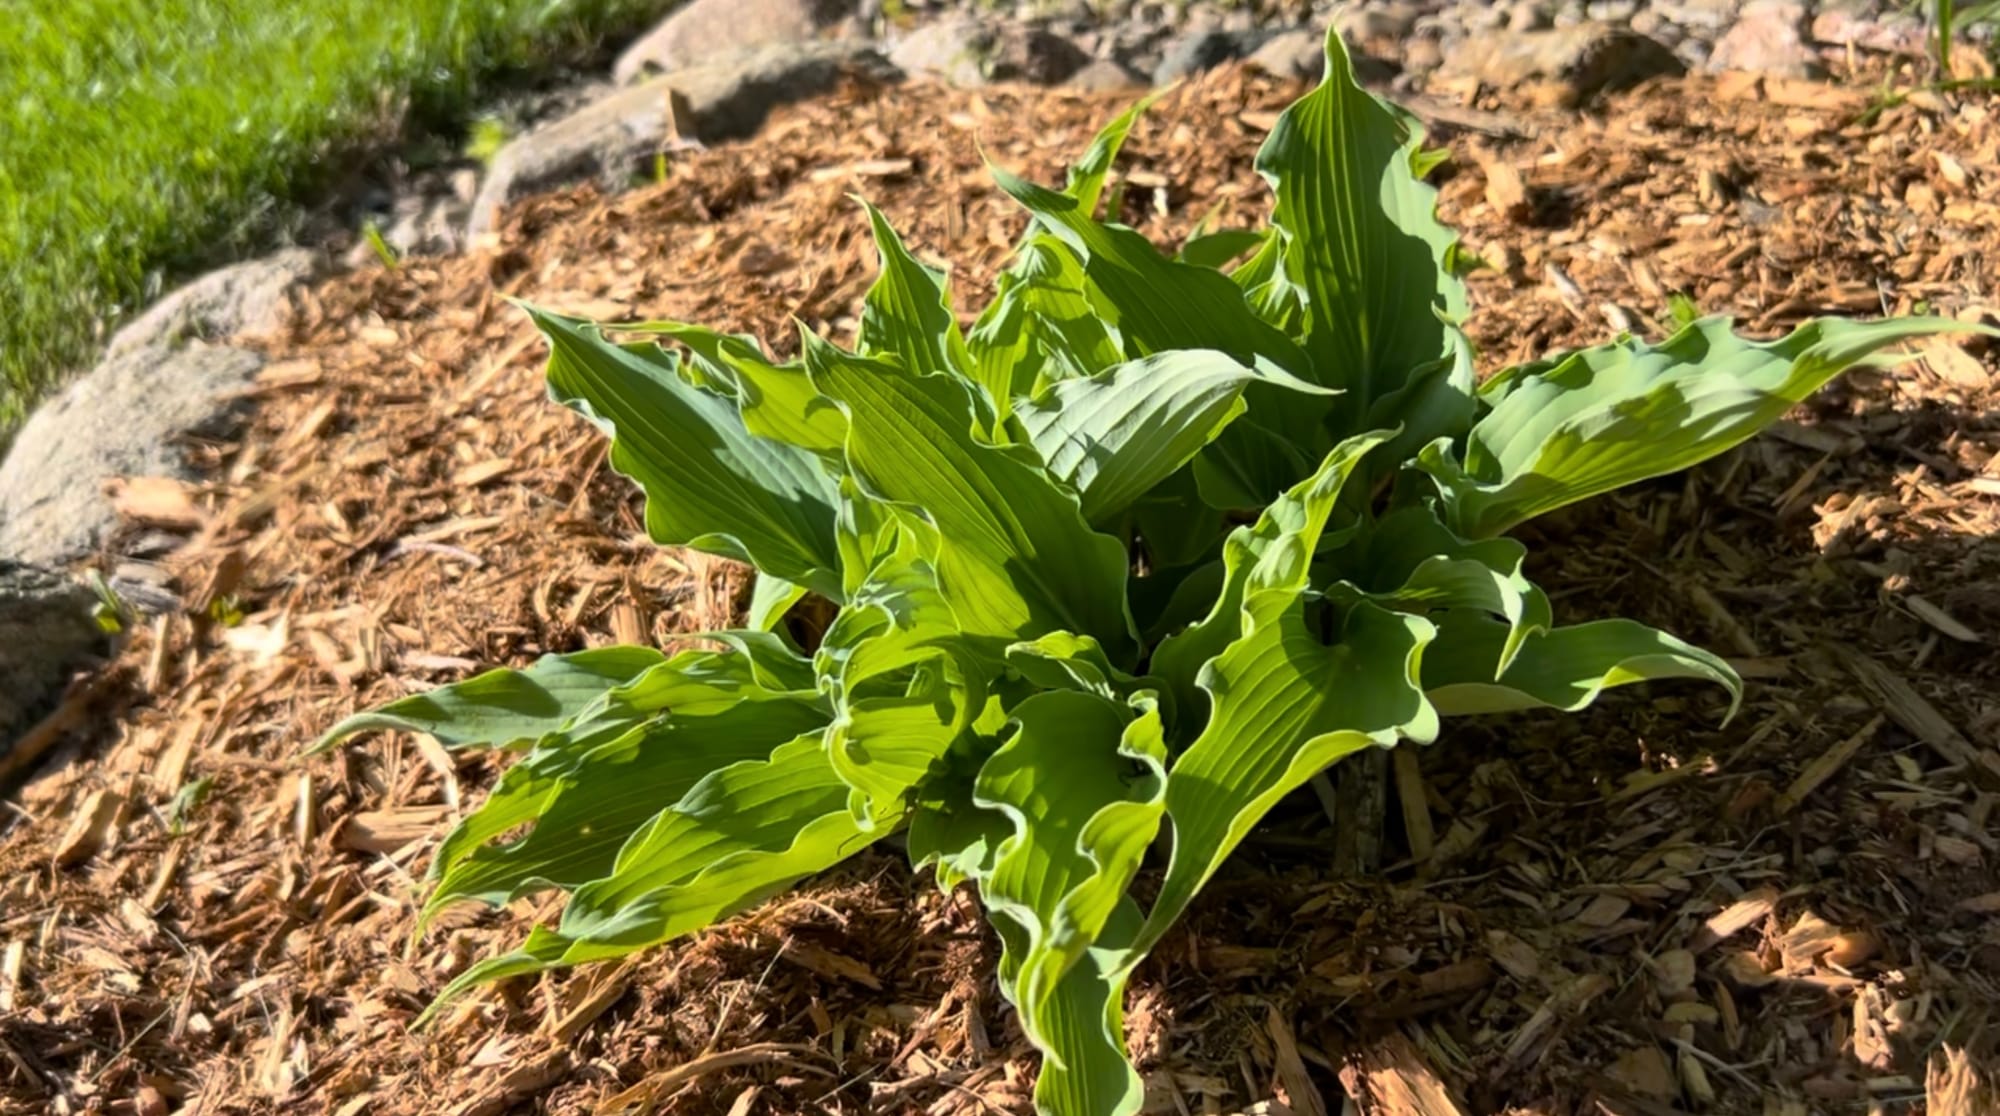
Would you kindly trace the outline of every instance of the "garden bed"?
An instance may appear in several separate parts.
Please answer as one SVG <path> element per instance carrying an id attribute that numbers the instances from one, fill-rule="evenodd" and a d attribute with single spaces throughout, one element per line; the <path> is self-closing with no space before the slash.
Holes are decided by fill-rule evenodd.
<path id="1" fill-rule="evenodd" d="M 757 140 L 675 157 L 664 184 L 609 201 L 586 189 L 525 204 L 490 252 L 344 276 L 310 292 L 264 371 L 241 439 L 196 447 L 210 482 L 131 501 L 138 518 L 197 527 L 170 563 L 187 611 L 152 623 L 48 725 L 81 754 L 30 783 L 0 845 L 0 1112 L 340 1113 L 1026 1111 L 1035 1062 L 990 979 L 998 948 L 968 896 L 944 897 L 884 848 L 688 943 L 468 998 L 422 1035 L 407 1024 L 451 974 L 518 939 L 553 899 L 495 913 L 456 909 L 409 947 L 428 852 L 500 765 L 388 738 L 302 763 L 300 749 L 345 713 L 492 665 L 613 641 L 661 641 L 730 620 L 744 585 L 733 566 L 647 544 L 634 491 L 605 466 L 603 438 L 542 395 L 540 338 L 503 295 L 596 318 L 684 318 L 752 334 L 789 353 L 796 318 L 844 342 L 877 261 L 850 192 L 877 202 L 921 256 L 955 261 L 958 293 L 983 292 L 1025 223 L 979 158 L 1051 181 L 1117 103 L 1056 90 L 858 89 L 779 112 Z M 2000 1066 L 2000 792 L 2000 429 L 1993 348 L 1936 341 L 1918 363 L 1850 375 L 1772 434 L 1704 467 L 1544 521 L 1536 570 L 1566 622 L 1621 613 L 1726 653 L 1751 683 L 1743 713 L 1723 728 L 1719 695 L 1672 684 L 1618 694 L 1584 716 L 1465 721 L 1401 763 L 1389 868 L 1376 880 L 1330 877 L 1331 826 L 1309 795 L 1278 810 L 1135 977 L 1128 1029 L 1159 1111 L 1337 1111 L 1345 1087 L 1372 1113 L 1918 1110 L 1962 1116 L 1992 1110 L 1953 1083 Z M 1484 370 L 1624 328 L 1657 335 L 1672 291 L 1770 333 L 1817 313 L 2000 316 L 2000 132 L 1987 105 L 1919 96 L 1879 113 L 1850 89 L 1734 75 L 1651 83 L 1578 116 L 1501 104 L 1426 108 L 1455 158 L 1441 178 L 1443 216 L 1492 267 L 1471 278 Z M 1159 242 L 1176 242 L 1199 220 L 1250 225 L 1268 202 L 1249 157 L 1293 87 L 1227 68 L 1163 98 L 1126 147 L 1124 217 Z"/>

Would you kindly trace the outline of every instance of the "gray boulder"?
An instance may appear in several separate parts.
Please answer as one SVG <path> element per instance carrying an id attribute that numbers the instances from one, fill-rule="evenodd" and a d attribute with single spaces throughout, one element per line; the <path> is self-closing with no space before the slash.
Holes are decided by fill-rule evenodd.
<path id="1" fill-rule="evenodd" d="M 103 486 L 112 478 L 128 476 L 192 477 L 179 442 L 185 437 L 224 434 L 242 393 L 264 362 L 260 355 L 243 349 L 195 342 L 184 346 L 153 345 L 114 354 L 35 411 L 21 430 L 0 468 L 0 557 L 59 569 L 95 553 L 109 541 L 119 522 Z"/>
<path id="2" fill-rule="evenodd" d="M 223 267 L 174 290 L 114 334 L 107 348 L 107 358 L 149 346 L 193 340 L 213 340 L 272 332 L 281 324 L 290 289 L 314 276 L 319 258 L 308 249 L 289 249 L 261 258 Z"/>
<path id="3" fill-rule="evenodd" d="M 618 85 L 628 84 L 656 72 L 673 72 L 703 64 L 720 55 L 777 44 L 795 43 L 815 39 L 838 27 L 856 12 L 857 0 L 691 0 L 626 49 L 615 62 L 613 76 Z"/>
<path id="4" fill-rule="evenodd" d="M 1685 64 L 1665 45 L 1624 27 L 1587 22 L 1550 30 L 1525 32 L 1491 31 L 1465 40 L 1456 50 L 1447 53 L 1441 77 L 1472 77 L 1487 85 L 1506 88 L 1537 82 L 1558 86 L 1564 102 L 1575 104 L 1606 90 L 1624 88 L 1655 76 L 1685 73 Z"/>
<path id="5" fill-rule="evenodd" d="M 91 619 L 93 593 L 65 574 L 0 558 L 0 761 L 20 735 L 60 692 L 71 672 L 104 647 L 105 638 Z"/>
<path id="6" fill-rule="evenodd" d="M 1067 81 L 1091 63 L 1090 56 L 1069 39 L 1042 27 L 1017 22 L 957 14 L 921 26 L 892 44 L 888 60 L 905 74 L 937 77 L 960 88 L 976 88 L 996 82 L 1026 82 L 1051 85 Z"/>
<path id="7" fill-rule="evenodd" d="M 467 228 L 468 240 L 492 232 L 504 207 L 520 198 L 594 179 L 609 190 L 625 189 L 648 174 L 656 156 L 679 140 L 712 143 L 751 135 L 776 106 L 827 92 L 848 76 L 887 82 L 901 76 L 880 55 L 864 47 L 834 42 L 769 46 L 623 88 L 509 143 L 495 156 L 472 207 Z"/>
<path id="8" fill-rule="evenodd" d="M 1167 45 L 1153 73 L 1153 81 L 1156 86 L 1163 86 L 1253 54 L 1271 37 L 1269 32 L 1254 30 L 1229 30 L 1210 26 L 1192 30 L 1180 36 Z"/>

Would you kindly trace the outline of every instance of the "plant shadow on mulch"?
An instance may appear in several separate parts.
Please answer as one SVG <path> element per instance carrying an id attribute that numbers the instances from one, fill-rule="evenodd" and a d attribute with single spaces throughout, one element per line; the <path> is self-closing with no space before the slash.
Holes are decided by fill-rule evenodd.
<path id="1" fill-rule="evenodd" d="M 407 942 L 430 849 L 505 765 L 387 737 L 301 763 L 300 746 L 348 712 L 493 665 L 613 641 L 666 643 L 732 616 L 744 588 L 738 568 L 647 544 L 632 489 L 606 467 L 601 436 L 544 399 L 538 338 L 502 295 L 604 319 L 683 317 L 793 347 L 793 317 L 844 341 L 876 260 L 847 192 L 874 198 L 918 251 L 950 259 L 962 307 L 980 302 L 1023 220 L 986 182 L 979 153 L 1051 181 L 1117 104 L 1058 91 L 858 90 L 780 111 L 759 139 L 678 159 L 668 184 L 608 201 L 587 190 L 527 202 L 491 251 L 337 278 L 308 293 L 261 380 L 241 439 L 200 449 L 202 531 L 165 565 L 189 610 L 136 632 L 61 763 L 27 786 L 0 844 L 0 1112 L 240 1113 L 1027 1112 L 1035 1065 L 991 979 L 998 949 L 969 895 L 943 895 L 883 847 L 686 943 L 469 997 L 421 1035 L 408 1025 L 446 979 L 560 909 L 549 897 L 446 913 L 421 943 Z M 1856 373 L 1772 432 L 1721 459 L 1537 523 L 1532 571 L 1565 622 L 1626 614 L 1719 650 L 1750 680 L 1742 711 L 1724 726 L 1725 694 L 1689 684 L 1619 690 L 1584 715 L 1464 719 L 1396 763 L 1387 867 L 1367 880 L 1328 871 L 1335 831 L 1310 793 L 1281 804 L 1135 978 L 1127 1024 L 1156 1111 L 1335 1111 L 1345 1090 L 1366 1114 L 1926 1111 L 1955 1116 L 1991 1111 L 1972 1086 L 2000 1060 L 1994 748 L 1999 733 L 2000 431 L 1992 347 L 1951 341 L 1894 370 Z M 1541 116 L 1495 102 L 1435 112 L 1523 139 L 1457 131 L 1440 209 L 1492 268 L 1474 276 L 1474 332 L 1489 369 L 1661 320 L 1675 290 L 1770 334 L 1815 313 L 1943 312 L 1999 320 L 1989 261 L 2000 254 L 2000 185 L 1994 125 L 1982 102 L 1913 101 L 1859 125 L 1865 98 L 1837 86 L 1693 78 L 1622 92 L 1588 114 Z M 1268 204 L 1248 160 L 1291 87 L 1228 68 L 1167 96 L 1135 133 L 1124 167 L 1128 219 L 1160 243 L 1176 243 L 1204 213 L 1250 225 Z M 200 619 L 216 601 L 242 608 L 233 628 Z M 1565 198 L 1562 212 L 1520 210 L 1523 195 Z M 206 778 L 205 803 L 175 800 Z"/>

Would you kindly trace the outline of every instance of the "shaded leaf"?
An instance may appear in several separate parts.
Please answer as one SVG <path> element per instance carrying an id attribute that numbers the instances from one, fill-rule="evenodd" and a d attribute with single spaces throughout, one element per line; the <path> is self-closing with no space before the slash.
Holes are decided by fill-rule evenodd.
<path id="1" fill-rule="evenodd" d="M 1734 671 L 1719 657 L 1633 620 L 1611 619 L 1558 628 L 1528 637 L 1504 673 L 1497 669 L 1509 637 L 1508 625 L 1476 612 L 1453 612 L 1442 619 L 1437 640 L 1424 654 L 1422 677 L 1427 696 L 1441 715 L 1462 715 L 1547 707 L 1573 712 L 1591 704 L 1604 689 L 1653 679 L 1692 678 L 1715 682 L 1730 691 L 1732 718 L 1741 698 L 1741 683 Z"/>
<path id="2" fill-rule="evenodd" d="M 688 546 L 738 560 L 837 599 L 840 591 L 837 547 L 834 536 L 836 483 L 810 451 L 750 434 L 733 400 L 687 383 L 677 373 L 675 359 L 651 342 L 620 347 L 605 340 L 594 325 L 527 308 L 552 346 L 547 375 L 551 396 L 583 414 L 612 437 L 611 465 L 646 491 L 646 528 L 656 542 Z"/>

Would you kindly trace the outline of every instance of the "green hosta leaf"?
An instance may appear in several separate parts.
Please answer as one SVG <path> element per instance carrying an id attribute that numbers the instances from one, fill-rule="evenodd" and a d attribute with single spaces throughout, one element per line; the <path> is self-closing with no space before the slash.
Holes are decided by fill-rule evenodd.
<path id="1" fill-rule="evenodd" d="M 1110 368 L 1092 377 L 1057 382 L 1017 410 L 1021 423 L 1050 471 L 1079 491 L 1086 519 L 1102 526 L 1181 468 L 1243 411 L 1242 395 L 1247 384 L 1262 382 L 1311 395 L 1322 391 L 1273 367 L 1253 370 L 1217 350 L 1182 350 L 1157 354 Z"/>
<path id="2" fill-rule="evenodd" d="M 835 528 L 836 482 L 809 451 L 750 434 L 733 400 L 686 383 L 677 373 L 675 359 L 652 343 L 619 346 L 606 341 L 593 325 L 530 308 L 529 312 L 552 346 L 547 375 L 551 396 L 589 418 L 612 437 L 611 464 L 645 490 L 647 529 L 653 539 L 734 558 L 837 599 L 840 588 Z"/>
<path id="3" fill-rule="evenodd" d="M 620 849 L 611 874 L 575 889 L 556 929 L 536 928 L 519 950 L 477 964 L 449 984 L 425 1016 L 463 992 L 484 983 L 553 967 L 619 956 L 684 935 L 740 911 L 853 854 L 887 831 L 893 816 L 875 818 L 866 830 L 848 813 L 848 789 L 829 764 L 818 732 L 778 746 L 767 759 L 736 763 L 708 774 L 677 802 L 637 830 Z"/>
<path id="4" fill-rule="evenodd" d="M 1096 223 L 1075 199 L 1030 183 L 996 167 L 988 167 L 998 185 L 1032 213 L 1044 229 L 1082 258 L 1093 307 L 1117 331 L 1134 357 L 1172 349 L 1218 349 L 1245 364 L 1255 364 L 1260 357 L 1301 378 L 1309 378 L 1307 358 L 1290 339 L 1252 314 L 1241 289 L 1214 269 L 1179 263 L 1164 256 L 1143 236 L 1128 227 Z"/>
<path id="5" fill-rule="evenodd" d="M 385 730 L 428 733 L 448 748 L 504 748 L 528 745 L 564 729 L 615 688 L 629 682 L 663 662 L 666 656 L 650 648 L 618 646 L 543 657 L 525 670 L 499 669 L 346 718 L 323 735 L 311 750 L 320 752 L 360 732 Z"/>
<path id="6" fill-rule="evenodd" d="M 984 652 L 985 661 L 998 665 L 1005 643 L 989 639 L 985 648 L 963 639 L 950 606 L 939 586 L 936 569 L 926 554 L 923 536 L 913 531 L 899 534 L 894 548 L 878 562 L 830 626 L 814 656 L 815 669 L 823 688 L 847 698 L 873 679 L 888 676 L 900 679 L 893 693 L 906 694 L 908 669 L 934 660 L 944 653 Z"/>
<path id="7" fill-rule="evenodd" d="M 1225 229 L 1192 237 L 1183 245 L 1177 257 L 1182 262 L 1198 266 L 1220 269 L 1239 257 L 1261 248 L 1266 242 L 1266 234 L 1255 230 Z"/>
<path id="8" fill-rule="evenodd" d="M 1465 436 L 1477 413 L 1475 354 L 1470 340 L 1456 324 L 1445 323 L 1447 354 L 1413 370 L 1403 385 L 1373 400 L 1366 425 L 1372 428 L 1400 427 L 1402 433 L 1376 453 L 1372 460 L 1380 464 L 1373 475 L 1385 475 L 1401 468 L 1423 447 L 1442 437 L 1457 441 Z"/>
<path id="9" fill-rule="evenodd" d="M 1300 334 L 1304 311 L 1304 293 L 1285 272 L 1285 240 L 1281 228 L 1269 227 L 1264 232 L 1254 253 L 1230 273 L 1231 281 L 1244 291 L 1247 303 L 1258 318 L 1290 336 Z"/>
<path id="10" fill-rule="evenodd" d="M 1100 130 L 1082 158 L 1069 170 L 1065 193 L 1076 200 L 1082 213 L 1087 216 L 1094 214 L 1103 190 L 1103 185 L 1120 149 L 1139 118 L 1166 90 L 1158 90 L 1139 99 L 1122 114 Z"/>
<path id="11" fill-rule="evenodd" d="M 1054 993 L 1042 1006 L 1042 1028 L 1052 1043 L 1037 1080 L 1035 1098 L 1039 1113 L 1086 1113 L 1125 1116 L 1138 1112 L 1144 1099 L 1142 1082 L 1129 1061 L 1124 1046 L 1124 994 L 1136 954 L 1134 946 L 1145 919 L 1131 898 L 1121 897 L 1099 938 L 1059 982 Z"/>
<path id="12" fill-rule="evenodd" d="M 1013 268 L 999 276 L 997 294 L 975 324 L 968 341 L 976 379 L 985 386 L 1003 415 L 1010 412 L 1014 398 L 1031 394 L 1045 384 L 1099 372 L 1125 359 L 1119 337 L 1096 313 L 1086 293 L 1086 281 L 1081 260 L 1058 241 L 1043 234 L 1027 239 Z"/>
<path id="13" fill-rule="evenodd" d="M 1235 511 L 1265 506 L 1314 467 L 1313 451 L 1320 448 L 1320 438 L 1298 439 L 1263 425 L 1252 415 L 1236 420 L 1226 427 L 1194 462 L 1192 473 L 1200 500 L 1214 510 Z M 1310 414 L 1318 409 L 1310 406 L 1301 409 Z"/>
<path id="14" fill-rule="evenodd" d="M 1966 330 L 1965 324 L 1939 319 L 1901 319 L 1869 323 L 1816 320 L 1780 340 L 1757 343 L 1732 334 L 1726 318 L 1706 318 L 1653 347 L 1631 338 L 1500 374 L 1482 393 L 1493 408 L 1471 430 L 1462 467 L 1442 441 L 1425 448 L 1418 464 L 1436 479 L 1454 530 L 1471 537 L 1492 536 L 1546 512 L 1628 484 L 1687 468 L 1745 441 L 1838 373 L 1894 342 L 1928 334 Z"/>
<path id="15" fill-rule="evenodd" d="M 1741 698 L 1741 681 L 1727 663 L 1710 653 L 1632 620 L 1612 619 L 1558 628 L 1529 637 L 1504 672 L 1497 670 L 1509 637 L 1508 625 L 1476 612 L 1453 612 L 1441 621 L 1438 638 L 1424 654 L 1422 677 L 1430 701 L 1443 716 L 1488 713 L 1547 707 L 1573 712 L 1591 704 L 1604 689 L 1653 679 L 1696 678 L 1714 682 L 1730 690 L 1732 718 Z"/>
<path id="16" fill-rule="evenodd" d="M 942 771 L 923 783 L 913 804 L 907 836 L 908 852 L 913 869 L 933 865 L 940 890 L 948 892 L 967 879 L 978 879 L 990 871 L 1000 847 L 1015 831 L 1009 817 L 1000 811 L 980 806 L 972 800 L 977 772 L 974 768 Z"/>
<path id="17" fill-rule="evenodd" d="M 1509 637 L 1495 665 L 1495 678 L 1511 664 L 1523 641 L 1554 626 L 1549 598 L 1522 573 L 1527 551 L 1520 542 L 1505 537 L 1466 542 L 1443 525 L 1428 506 L 1410 506 L 1392 511 L 1317 562 L 1316 579 L 1338 579 L 1377 603 L 1407 611 L 1477 609 L 1499 615 L 1508 621 Z"/>
<path id="18" fill-rule="evenodd" d="M 751 599 L 748 607 L 747 622 L 752 629 L 762 631 L 774 631 L 788 613 L 809 591 L 805 586 L 797 585 L 760 572 L 753 582 Z"/>
<path id="19" fill-rule="evenodd" d="M 843 407 L 850 425 L 846 451 L 849 470 L 866 494 L 889 503 L 904 531 L 924 531 L 938 586 L 962 633 L 1010 641 L 1063 629 L 1095 636 L 1117 662 L 1132 658 L 1135 648 L 1124 604 L 1126 554 L 1117 540 L 1091 530 L 1074 497 L 1043 469 L 1012 451 L 984 444 L 971 434 L 971 394 L 963 383 L 945 378 L 888 375 L 865 358 L 847 356 L 829 348 L 807 354 L 816 386 Z"/>
<path id="20" fill-rule="evenodd" d="M 473 898 L 496 906 L 543 887 L 574 888 L 609 874 L 625 840 L 712 772 L 736 763 L 763 760 L 780 744 L 826 726 L 827 713 L 812 702 L 783 698 L 745 701 L 707 715 L 672 713 L 593 746 L 582 740 L 542 746 L 510 768 L 481 808 L 458 825 L 441 846 L 431 872 L 439 882 L 425 906 L 424 920 L 452 901 Z M 496 837 L 530 820 L 535 824 L 523 837 L 503 845 L 489 844 Z"/>
<path id="21" fill-rule="evenodd" d="M 1074 690 L 1096 695 L 1106 700 L 1120 700 L 1120 687 L 1131 683 L 1133 679 L 1112 665 L 1094 639 L 1065 632 L 1055 632 L 1036 640 L 1017 643 L 1005 649 L 1007 664 L 1041 690 Z"/>
<path id="22" fill-rule="evenodd" d="M 1203 563 L 1217 554 L 1229 525 L 1221 511 L 1202 501 L 1197 475 L 1200 458 L 1195 465 L 1183 468 L 1155 486 L 1130 508 L 1131 524 L 1143 542 L 1148 568 L 1159 571 Z"/>
<path id="23" fill-rule="evenodd" d="M 1401 388 L 1415 369 L 1447 353 L 1445 326 L 1431 310 L 1438 306 L 1453 320 L 1464 317 L 1467 306 L 1463 286 L 1445 266 L 1455 235 L 1435 218 L 1436 192 L 1414 173 L 1414 160 L 1421 149 L 1422 129 L 1409 114 L 1372 96 L 1357 83 L 1346 48 L 1335 31 L 1326 37 L 1326 73 L 1320 87 L 1285 110 L 1257 155 L 1256 168 L 1273 186 L 1277 201 L 1272 221 L 1284 234 L 1282 270 L 1303 299 L 1305 346 L 1322 381 L 1349 393 L 1335 404 L 1342 422 L 1355 423 L 1370 415 L 1374 401 Z"/>
<path id="24" fill-rule="evenodd" d="M 574 730 L 581 725 L 632 724 L 666 710 L 707 713 L 727 709 L 738 702 L 773 695 L 813 697 L 816 685 L 811 661 L 798 654 L 778 636 L 769 632 L 740 630 L 699 633 L 698 638 L 723 644 L 728 653 L 705 650 L 684 651 L 607 691 L 567 727 Z"/>
<path id="25" fill-rule="evenodd" d="M 821 453 L 838 452 L 845 436 L 845 421 L 831 402 L 817 395 L 801 365 L 770 363 L 754 339 L 675 321 L 658 320 L 619 325 L 617 329 L 664 336 L 686 347 L 697 383 L 735 398 L 745 426 L 753 434 Z"/>
<path id="26" fill-rule="evenodd" d="M 1308 593 L 1310 558 L 1345 475 L 1380 435 L 1345 443 L 1316 474 L 1274 507 L 1259 529 L 1232 536 L 1224 601 L 1240 600 L 1234 640 L 1202 668 L 1199 680 L 1211 707 L 1206 727 L 1170 770 L 1166 802 L 1174 836 L 1170 866 L 1137 948 L 1151 948 L 1245 835 L 1280 798 L 1341 757 L 1368 746 L 1387 747 L 1404 738 L 1427 742 L 1434 737 L 1438 720 L 1418 684 L 1419 662 L 1435 628 L 1422 617 L 1390 611 L 1366 600 L 1344 607 Z"/>
<path id="27" fill-rule="evenodd" d="M 1116 1013 L 1106 1011 L 1106 1002 L 1120 998 L 1124 982 L 1114 967 L 1079 964 L 1120 909 L 1124 894 L 1159 826 L 1164 805 L 1166 748 L 1157 711 L 1145 704 L 1136 720 L 1123 705 L 1092 694 L 1058 691 L 1031 696 L 1012 711 L 1018 732 L 981 767 L 974 794 L 978 805 L 1003 812 L 1014 825 L 979 884 L 982 897 L 1003 933 L 1002 988 L 1019 1009 L 1024 1031 L 1049 1056 L 1036 1097 L 1044 1111 L 1086 1113 L 1121 1111 L 1139 1092 L 1138 1078 L 1126 1059 Z"/>
<path id="28" fill-rule="evenodd" d="M 866 826 L 873 817 L 899 815 L 898 807 L 941 761 L 950 747 L 969 726 L 976 690 L 945 661 L 937 661 L 917 674 L 908 694 L 859 698 L 846 704 L 827 736 L 826 746 L 831 766 L 854 793 L 850 805 L 857 819 Z"/>
<path id="29" fill-rule="evenodd" d="M 1208 665 L 1244 634 L 1246 596 L 1267 586 L 1282 593 L 1296 582 L 1295 595 L 1305 587 L 1312 556 L 1343 487 L 1365 455 L 1394 434 L 1386 431 L 1350 438 L 1328 455 L 1317 470 L 1270 505 L 1253 525 L 1236 528 L 1225 541 L 1223 558 L 1225 571 L 1221 592 L 1206 617 L 1161 644 L 1152 657 L 1152 671 L 1167 680 L 1183 716 L 1207 707 L 1196 682 Z"/>
<path id="30" fill-rule="evenodd" d="M 866 296 L 859 330 L 859 351 L 865 355 L 890 355 L 899 358 L 904 368 L 925 375 L 943 373 L 968 376 L 974 367 L 950 304 L 945 275 L 915 260 L 880 211 L 863 201 L 881 259 L 881 271 Z"/>

